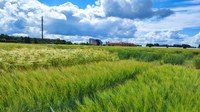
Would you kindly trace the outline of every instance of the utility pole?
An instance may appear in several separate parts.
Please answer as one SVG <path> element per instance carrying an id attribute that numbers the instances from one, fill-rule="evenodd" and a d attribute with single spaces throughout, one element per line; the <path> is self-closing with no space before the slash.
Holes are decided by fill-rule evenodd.
<path id="1" fill-rule="evenodd" d="M 44 31 L 43 22 L 43 15 L 41 18 L 41 31 L 42 29 L 41 34 L 42 32 L 41 36 L 43 40 L 44 38 L 44 33 L 43 29 Z"/>

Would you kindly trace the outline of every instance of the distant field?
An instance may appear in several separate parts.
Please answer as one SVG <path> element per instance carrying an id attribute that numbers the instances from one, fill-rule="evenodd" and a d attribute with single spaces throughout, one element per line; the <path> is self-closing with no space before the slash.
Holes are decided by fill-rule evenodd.
<path id="1" fill-rule="evenodd" d="M 63 45 L 51 45 L 5 44 L 0 44 L 0 112 L 14 112 L 31 111 L 35 112 L 46 111 L 57 112 L 74 111 L 93 112 L 100 111 L 113 112 L 117 111 L 121 112 L 128 111 L 154 111 L 169 112 L 176 111 L 195 112 L 200 111 L 200 49 L 179 49 L 175 48 L 171 49 L 163 48 L 123 47 L 93 46 L 87 46 L 73 45 L 69 46 Z"/>

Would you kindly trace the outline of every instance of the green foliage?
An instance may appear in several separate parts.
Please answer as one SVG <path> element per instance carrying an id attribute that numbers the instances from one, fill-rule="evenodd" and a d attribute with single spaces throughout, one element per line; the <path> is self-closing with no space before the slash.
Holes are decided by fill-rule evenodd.
<path id="1" fill-rule="evenodd" d="M 103 91 L 99 91 L 92 97 L 84 97 L 84 103 L 78 102 L 78 111 L 89 112 L 94 111 L 116 112 L 114 111 L 123 112 L 131 111 L 136 112 L 144 112 L 148 111 L 153 112 L 168 112 L 177 111 L 181 112 L 184 111 L 188 112 L 193 111 L 200 111 L 200 98 L 199 94 L 200 92 L 199 77 L 198 72 L 192 69 L 188 69 L 183 67 L 178 67 L 170 65 L 167 65 L 159 67 L 153 67 L 138 75 L 136 79 L 128 81 L 124 84 L 119 85 L 114 88 Z"/>
<path id="2" fill-rule="evenodd" d="M 158 60 L 161 58 L 162 54 L 158 53 L 151 52 L 139 51 L 130 51 L 120 50 L 122 51 L 118 51 L 119 58 L 122 59 L 135 59 L 139 61 L 144 61 L 148 62 Z"/>
<path id="3" fill-rule="evenodd" d="M 82 103 L 84 96 L 93 96 L 97 90 L 104 90 L 115 86 L 123 83 L 127 80 L 133 79 L 139 74 L 148 69 L 149 64 L 145 63 L 141 63 L 129 60 L 126 61 L 112 62 L 102 62 L 95 64 L 90 64 L 57 69 L 58 68 L 52 68 L 47 70 L 45 69 L 41 69 L 33 71 L 31 70 L 22 72 L 18 71 L 14 73 L 7 73 L 0 75 L 0 89 L 1 87 L 0 93 L 1 97 L 0 102 L 0 111 L 49 111 L 50 107 L 57 111 L 61 111 L 65 109 L 74 109 L 76 106 L 76 99 Z"/>
<path id="4" fill-rule="evenodd" d="M 163 54 L 155 53 L 148 52 L 146 53 L 141 54 L 141 56 L 136 58 L 139 60 L 149 62 L 151 61 L 160 60 L 160 59 L 162 55 Z"/>
<path id="5" fill-rule="evenodd" d="M 91 62 L 104 61 L 111 61 L 118 60 L 118 59 L 117 55 L 109 53 L 108 51 L 99 50 L 85 49 L 72 49 L 74 50 L 68 49 L 34 49 L 20 48 L 22 49 L 5 50 L 0 50 L 0 56 L 1 62 L 0 60 L 1 65 L 0 66 L 4 66 L 4 68 L 0 68 L 1 69 L 7 70 L 11 70 L 14 68 L 30 68 L 54 66 L 66 66 L 78 64 L 82 64 Z"/>
<path id="6" fill-rule="evenodd" d="M 43 45 L 39 44 L 35 45 L 25 44 L 0 44 L 0 112 L 8 111 L 56 111 L 60 112 L 65 111 L 109 111 L 113 112 L 118 111 L 171 111 L 200 111 L 200 97 L 199 71 L 192 66 L 192 62 L 197 63 L 196 68 L 199 68 L 199 57 L 200 51 L 193 49 L 172 49 L 132 47 L 83 46 L 77 45 Z M 164 63 L 170 63 L 174 65 L 165 65 Z"/>
<path id="7" fill-rule="evenodd" d="M 198 56 L 193 59 L 194 66 L 198 69 L 200 69 L 200 56 Z"/>
<path id="8" fill-rule="evenodd" d="M 113 62 L 102 62 L 94 64 L 78 65 L 72 67 L 64 68 L 39 69 L 34 71 L 30 70 L 26 71 L 17 71 L 14 73 L 5 73 L 0 76 L 1 80 L 0 85 L 1 90 L 0 91 L 0 111 L 51 111 L 52 109 L 55 111 L 148 111 L 171 111 L 175 110 L 180 111 L 184 110 L 189 111 L 199 111 L 200 101 L 199 92 L 200 94 L 199 76 L 198 71 L 194 69 L 190 69 L 183 67 L 174 66 L 170 65 L 158 66 L 148 63 L 143 63 L 130 60 L 123 60 L 125 61 Z"/>
<path id="9" fill-rule="evenodd" d="M 151 48 L 135 48 L 117 47 L 106 47 L 108 48 L 103 48 L 111 52 L 117 52 L 120 59 L 135 59 L 139 61 L 148 61 L 146 62 L 155 61 L 161 61 L 164 59 L 162 58 L 167 58 L 168 60 L 172 60 L 169 63 L 175 64 L 181 64 L 185 63 L 180 61 L 183 61 L 190 60 L 195 56 L 199 54 L 200 54 L 200 52 L 199 50 L 191 49 L 190 50 L 186 49 L 169 49 L 155 48 L 149 49 Z M 166 63 L 168 63 L 168 62 L 166 60 Z M 180 60 L 178 59 L 179 57 L 180 59 Z M 174 63 L 173 61 L 174 59 Z"/>
<path id="10" fill-rule="evenodd" d="M 73 43 L 68 41 L 57 39 L 46 39 L 36 38 L 24 37 L 20 37 L 10 36 L 3 34 L 1 34 L 0 37 L 0 42 L 9 43 L 29 43 L 29 44 L 31 43 L 36 44 L 40 43 L 41 44 L 71 44 Z"/>
<path id="11" fill-rule="evenodd" d="M 175 65 L 179 65 L 183 64 L 186 58 L 184 57 L 186 56 L 175 54 L 165 54 L 163 58 L 162 57 L 162 62 L 166 64 L 169 63 Z"/>

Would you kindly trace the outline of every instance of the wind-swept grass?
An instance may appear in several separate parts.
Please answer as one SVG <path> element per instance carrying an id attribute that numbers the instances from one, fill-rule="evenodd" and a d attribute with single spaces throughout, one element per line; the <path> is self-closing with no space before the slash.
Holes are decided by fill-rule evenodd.
<path id="1" fill-rule="evenodd" d="M 193 59 L 194 66 L 198 69 L 200 69 L 200 55 L 196 57 Z"/>
<path id="2" fill-rule="evenodd" d="M 15 111 L 19 112 L 24 111 L 93 111 L 161 111 L 200 111 L 200 99 L 199 70 L 195 69 L 192 62 L 194 62 L 195 67 L 199 69 L 199 50 L 177 49 L 163 49 L 128 47 L 87 46 L 47 45 L 10 44 L 0 44 L 0 112 L 6 111 L 11 112 Z M 175 66 L 173 65 L 186 65 L 187 67 Z M 168 63 L 171 65 L 166 65 Z"/>
<path id="3" fill-rule="evenodd" d="M 73 67 L 63 68 L 42 69 L 33 71 L 17 71 L 11 74 L 7 73 L 0 76 L 1 80 L 0 85 L 0 111 L 52 111 L 50 110 L 59 111 L 191 111 L 200 111 L 200 86 L 199 81 L 200 79 L 198 71 L 194 69 L 190 69 L 171 65 L 165 65 L 160 67 L 156 66 L 152 63 L 143 63 L 130 60 L 123 60 L 125 61 L 113 62 L 102 62 L 95 64 L 78 65 Z"/>
<path id="4" fill-rule="evenodd" d="M 165 56 L 163 56 L 162 61 L 163 63 L 168 64 L 169 63 L 175 65 L 182 65 L 186 59 L 186 57 L 182 55 L 176 54 L 165 54 Z"/>
<path id="5" fill-rule="evenodd" d="M 3 50 L 10 50 L 17 49 L 26 48 L 39 49 L 44 48 L 48 48 L 48 46 L 44 44 L 26 44 L 12 43 L 0 43 L 0 49 Z"/>
<path id="6" fill-rule="evenodd" d="M 103 50 L 83 49 L 43 49 L 20 48 L 22 49 L 5 50 L 1 50 L 0 48 L 0 65 L 1 69 L 8 71 L 13 69 L 16 68 L 36 68 L 40 67 L 59 66 L 66 66 L 79 64 L 83 64 L 92 62 L 105 61 L 111 61 L 118 60 L 118 56 L 117 55 L 113 53 L 109 53 L 108 51 Z"/>
<path id="7" fill-rule="evenodd" d="M 108 112 L 125 112 L 129 111 L 138 112 L 138 111 L 143 112 L 157 112 L 155 111 L 162 112 L 170 112 L 174 111 L 181 112 L 196 112 L 200 111 L 200 77 L 198 71 L 193 69 L 188 69 L 184 67 L 181 67 L 169 65 L 163 65 L 165 66 L 157 67 L 155 66 L 147 70 L 140 75 L 137 75 L 136 79 L 129 81 L 124 84 L 108 90 L 104 91 L 97 92 L 93 97 L 84 97 L 84 102 L 77 102 L 78 106 L 77 111 L 90 112 L 94 111 L 99 112 L 105 111 Z"/>
<path id="8" fill-rule="evenodd" d="M 19 44 L 0 44 L 0 49 L 3 50 L 15 50 L 16 48 L 21 49 L 25 48 L 32 49 L 39 49 L 37 50 L 44 49 L 50 49 L 50 48 L 58 50 L 58 49 L 63 50 L 72 50 L 77 49 L 86 50 L 91 49 L 99 51 L 100 50 L 107 51 L 111 53 L 114 53 L 118 55 L 119 59 L 123 60 L 124 59 L 135 59 L 139 61 L 144 61 L 148 62 L 153 61 L 161 61 L 164 56 L 166 59 L 166 55 L 167 55 L 174 58 L 179 57 L 184 58 L 184 61 L 188 61 L 187 60 L 191 61 L 192 58 L 195 57 L 200 54 L 200 50 L 196 49 L 187 49 L 169 48 L 171 49 L 163 48 L 151 48 L 135 47 L 131 47 L 109 46 L 92 46 L 74 45 L 39 45 Z M 173 64 L 174 64 L 173 62 L 169 62 Z M 176 59 L 175 59 L 173 60 L 178 60 Z M 179 61 L 178 64 L 180 64 Z M 181 64 L 183 64 L 182 61 Z M 177 55 L 175 56 L 172 55 Z M 178 62 L 174 62 L 176 63 Z"/>
<path id="9" fill-rule="evenodd" d="M 113 52 L 118 53 L 119 59 L 135 59 L 139 61 L 144 61 L 148 62 L 155 61 L 159 61 L 161 62 L 174 64 L 183 65 L 185 61 L 190 61 L 199 54 L 200 54 L 200 50 L 196 49 L 182 49 L 172 48 L 168 49 L 164 48 L 150 48 L 132 47 L 102 47 L 102 49 L 105 49 L 111 52 Z"/>
<path id="10" fill-rule="evenodd" d="M 95 64 L 90 64 L 75 66 L 68 68 L 52 68 L 47 70 L 43 69 L 32 71 L 33 70 L 21 72 L 19 71 L 13 73 L 9 73 L 0 75 L 0 89 L 1 87 L 0 94 L 0 111 L 50 111 L 50 107 L 57 111 L 62 111 L 66 109 L 75 109 L 76 100 L 82 102 L 84 96 L 93 96 L 95 92 L 99 90 L 103 90 L 107 88 L 111 88 L 116 85 L 124 82 L 127 80 L 132 79 L 149 68 L 149 64 L 145 63 L 140 63 L 135 61 L 127 60 L 128 61 L 110 62 L 102 62 Z"/>

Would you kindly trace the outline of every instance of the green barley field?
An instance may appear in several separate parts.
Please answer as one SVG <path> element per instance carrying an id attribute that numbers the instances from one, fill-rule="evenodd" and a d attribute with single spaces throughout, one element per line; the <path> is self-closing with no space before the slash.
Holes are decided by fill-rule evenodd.
<path id="1" fill-rule="evenodd" d="M 200 111 L 200 50 L 198 49 L 155 48 L 129 47 L 95 46 L 87 46 L 73 45 L 69 46 L 65 45 L 48 45 L 8 44 L 1 44 L 0 45 L 0 112 L 196 112 Z"/>

